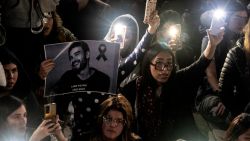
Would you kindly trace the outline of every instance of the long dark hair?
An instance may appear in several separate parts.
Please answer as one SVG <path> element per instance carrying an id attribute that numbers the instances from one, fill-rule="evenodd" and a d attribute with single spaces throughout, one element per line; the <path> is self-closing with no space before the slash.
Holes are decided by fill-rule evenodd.
<path id="1" fill-rule="evenodd" d="M 2 64 L 3 65 L 11 64 L 12 63 L 16 65 L 18 70 L 18 76 L 17 81 L 15 85 L 11 91 L 11 95 L 12 94 L 17 97 L 22 99 L 27 96 L 27 94 L 31 89 L 31 81 L 21 62 L 19 60 L 15 55 L 15 54 L 6 48 L 0 48 L 0 61 Z M 20 95 L 14 95 L 18 93 Z M 1 94 L 1 89 L 0 92 Z"/>
<path id="2" fill-rule="evenodd" d="M 158 54 L 161 52 L 165 52 L 170 54 L 172 57 L 172 64 L 175 65 L 175 61 L 173 52 L 171 50 L 167 45 L 168 44 L 162 43 L 160 43 L 156 42 L 158 43 L 152 44 L 150 48 L 146 53 L 144 56 L 141 66 L 141 68 L 140 75 L 141 75 L 143 79 L 142 88 L 144 88 L 148 86 L 156 87 L 157 86 L 157 82 L 153 77 L 150 70 L 150 66 L 151 62 L 156 56 Z M 176 70 L 174 66 L 173 67 L 170 77 L 168 81 L 174 76 Z"/>
<path id="3" fill-rule="evenodd" d="M 225 141 L 236 141 L 238 137 L 249 129 L 250 129 L 250 114 L 244 113 L 241 114 L 234 118 L 232 122 L 230 123 L 229 127 L 226 131 Z"/>
<path id="4" fill-rule="evenodd" d="M 113 96 L 111 97 L 102 102 L 100 112 L 98 116 L 97 126 L 97 130 L 95 135 L 92 137 L 91 141 L 101 141 L 102 139 L 102 132 L 103 116 L 106 116 L 110 110 L 116 110 L 122 113 L 124 118 L 125 122 L 122 133 L 121 134 L 118 138 L 120 138 L 117 140 L 124 141 L 129 141 L 138 140 L 139 138 L 139 136 L 138 136 L 133 133 L 132 134 L 131 128 L 133 120 L 133 115 L 132 108 L 130 102 L 121 94 L 117 94 L 119 95 Z"/>
<path id="5" fill-rule="evenodd" d="M 2 134 L 8 132 L 7 119 L 7 117 L 13 113 L 15 111 L 21 106 L 25 104 L 18 98 L 14 96 L 9 95 L 5 95 L 5 96 L 0 97 L 0 114 L 1 112 L 0 117 L 0 138 L 1 140 L 1 136 L 5 134 Z"/>

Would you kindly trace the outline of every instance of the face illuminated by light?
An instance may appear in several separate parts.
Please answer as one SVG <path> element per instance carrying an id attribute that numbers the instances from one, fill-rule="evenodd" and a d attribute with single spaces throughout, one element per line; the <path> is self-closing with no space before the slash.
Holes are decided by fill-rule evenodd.
<path id="1" fill-rule="evenodd" d="M 80 47 L 82 46 L 78 46 L 73 48 L 72 49 L 69 54 L 69 58 L 72 68 L 72 69 L 81 70 L 85 68 L 87 64 L 87 56 L 89 52 L 85 52 L 87 53 L 85 54 L 82 48 Z"/>
<path id="2" fill-rule="evenodd" d="M 12 63 L 8 64 L 3 65 L 4 71 L 5 71 L 6 79 L 7 82 L 6 89 L 10 90 L 13 89 L 13 88 L 15 85 L 17 81 L 18 77 L 18 69 L 16 65 Z"/>
<path id="3" fill-rule="evenodd" d="M 24 136 L 26 132 L 27 116 L 26 107 L 25 109 L 24 105 L 21 105 L 17 110 L 10 114 L 7 118 L 8 127 L 9 127 L 13 134 L 14 135 L 18 137 L 24 137 Z"/>
<path id="4" fill-rule="evenodd" d="M 111 140 L 109 141 L 115 140 L 120 136 L 123 130 L 125 122 L 124 124 L 123 114 L 119 111 L 115 110 L 110 110 L 104 118 L 103 116 L 102 131 L 104 139 Z"/>
<path id="5" fill-rule="evenodd" d="M 173 69 L 172 59 L 173 59 L 170 53 L 165 52 L 162 52 L 158 53 L 152 61 L 150 67 L 150 71 L 154 79 L 160 84 L 167 82 L 170 76 Z"/>

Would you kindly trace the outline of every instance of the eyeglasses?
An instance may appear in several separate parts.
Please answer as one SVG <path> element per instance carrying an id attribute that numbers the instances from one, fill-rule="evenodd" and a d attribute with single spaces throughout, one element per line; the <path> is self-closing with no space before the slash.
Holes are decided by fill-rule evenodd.
<path id="1" fill-rule="evenodd" d="M 103 116 L 103 122 L 107 125 L 109 126 L 112 125 L 116 127 L 119 126 L 124 126 L 126 122 L 125 121 L 124 119 L 112 119 L 112 118 L 107 116 Z"/>
<path id="2" fill-rule="evenodd" d="M 173 66 L 172 63 L 168 63 L 166 64 L 162 62 L 157 62 L 154 64 L 152 63 L 150 64 L 154 66 L 156 70 L 162 71 L 166 68 L 168 71 L 172 70 Z"/>

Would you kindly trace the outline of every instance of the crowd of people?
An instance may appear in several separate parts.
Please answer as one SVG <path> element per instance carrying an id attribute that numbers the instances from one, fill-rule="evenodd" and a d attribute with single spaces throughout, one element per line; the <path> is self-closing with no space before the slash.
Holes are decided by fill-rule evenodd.
<path id="1" fill-rule="evenodd" d="M 249 86 L 250 78 L 250 22 L 249 18 L 250 2 L 242 0 L 201 1 L 195 5 L 190 4 L 182 5 L 178 2 L 159 0 L 155 10 L 150 13 L 148 22 L 143 23 L 146 1 L 118 0 L 28 0 L 2 0 L 0 4 L 0 24 L 5 34 L 0 36 L 5 40 L 0 46 L 0 79 L 0 114 L 0 141 L 38 141 L 47 140 L 70 141 L 173 141 L 177 140 L 198 141 L 250 141 L 250 90 Z M 118 65 L 114 72 L 115 77 L 111 77 L 101 70 L 94 67 L 91 61 L 91 44 L 86 40 L 94 40 L 119 46 Z M 65 72 L 49 91 L 50 95 L 46 95 L 47 77 L 51 77 L 51 71 L 62 64 L 57 64 L 54 58 L 47 58 L 44 46 L 51 44 L 62 44 L 68 42 L 66 54 L 71 68 Z M 226 13 L 223 18 L 224 25 L 218 28 L 215 35 L 210 26 L 214 19 L 216 9 L 222 7 Z M 50 119 L 44 117 L 51 109 L 47 109 L 44 105 L 52 102 L 57 104 L 56 114 Z M 125 28 L 119 36 L 116 31 L 116 25 L 122 23 Z M 99 52 L 106 51 L 106 47 L 100 48 Z M 112 86 L 116 86 L 114 93 L 110 90 Z"/>

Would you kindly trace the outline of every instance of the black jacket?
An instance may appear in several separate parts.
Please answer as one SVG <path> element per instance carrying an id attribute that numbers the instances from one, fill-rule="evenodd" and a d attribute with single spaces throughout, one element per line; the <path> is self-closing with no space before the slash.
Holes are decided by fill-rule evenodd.
<path id="1" fill-rule="evenodd" d="M 188 92 L 185 86 L 191 83 L 195 84 L 201 80 L 205 75 L 204 71 L 209 64 L 211 60 L 207 60 L 203 55 L 200 59 L 188 67 L 187 67 L 176 72 L 172 72 L 173 74 L 169 79 L 164 85 L 160 96 L 156 96 L 154 86 L 149 85 L 146 94 L 142 89 L 140 83 L 138 86 L 137 81 L 141 82 L 140 81 L 141 77 L 131 82 L 123 88 L 122 93 L 126 96 L 133 106 L 135 105 L 135 112 L 137 116 L 139 133 L 143 140 L 148 141 L 152 141 L 156 140 L 158 141 L 162 139 L 169 140 L 176 140 L 177 138 L 192 139 L 196 137 L 199 133 L 194 124 L 192 117 L 192 111 L 190 105 L 192 102 L 191 97 Z"/>
<path id="2" fill-rule="evenodd" d="M 235 116 L 244 111 L 245 106 L 246 106 L 250 99 L 250 86 L 249 88 L 250 80 L 250 66 L 249 57 L 246 56 L 246 52 L 241 43 L 242 42 L 237 42 L 237 46 L 233 48 L 229 51 L 225 60 L 225 62 L 221 72 L 219 81 L 219 85 L 221 89 L 221 97 L 223 102 L 228 109 L 232 112 L 233 116 Z"/>

